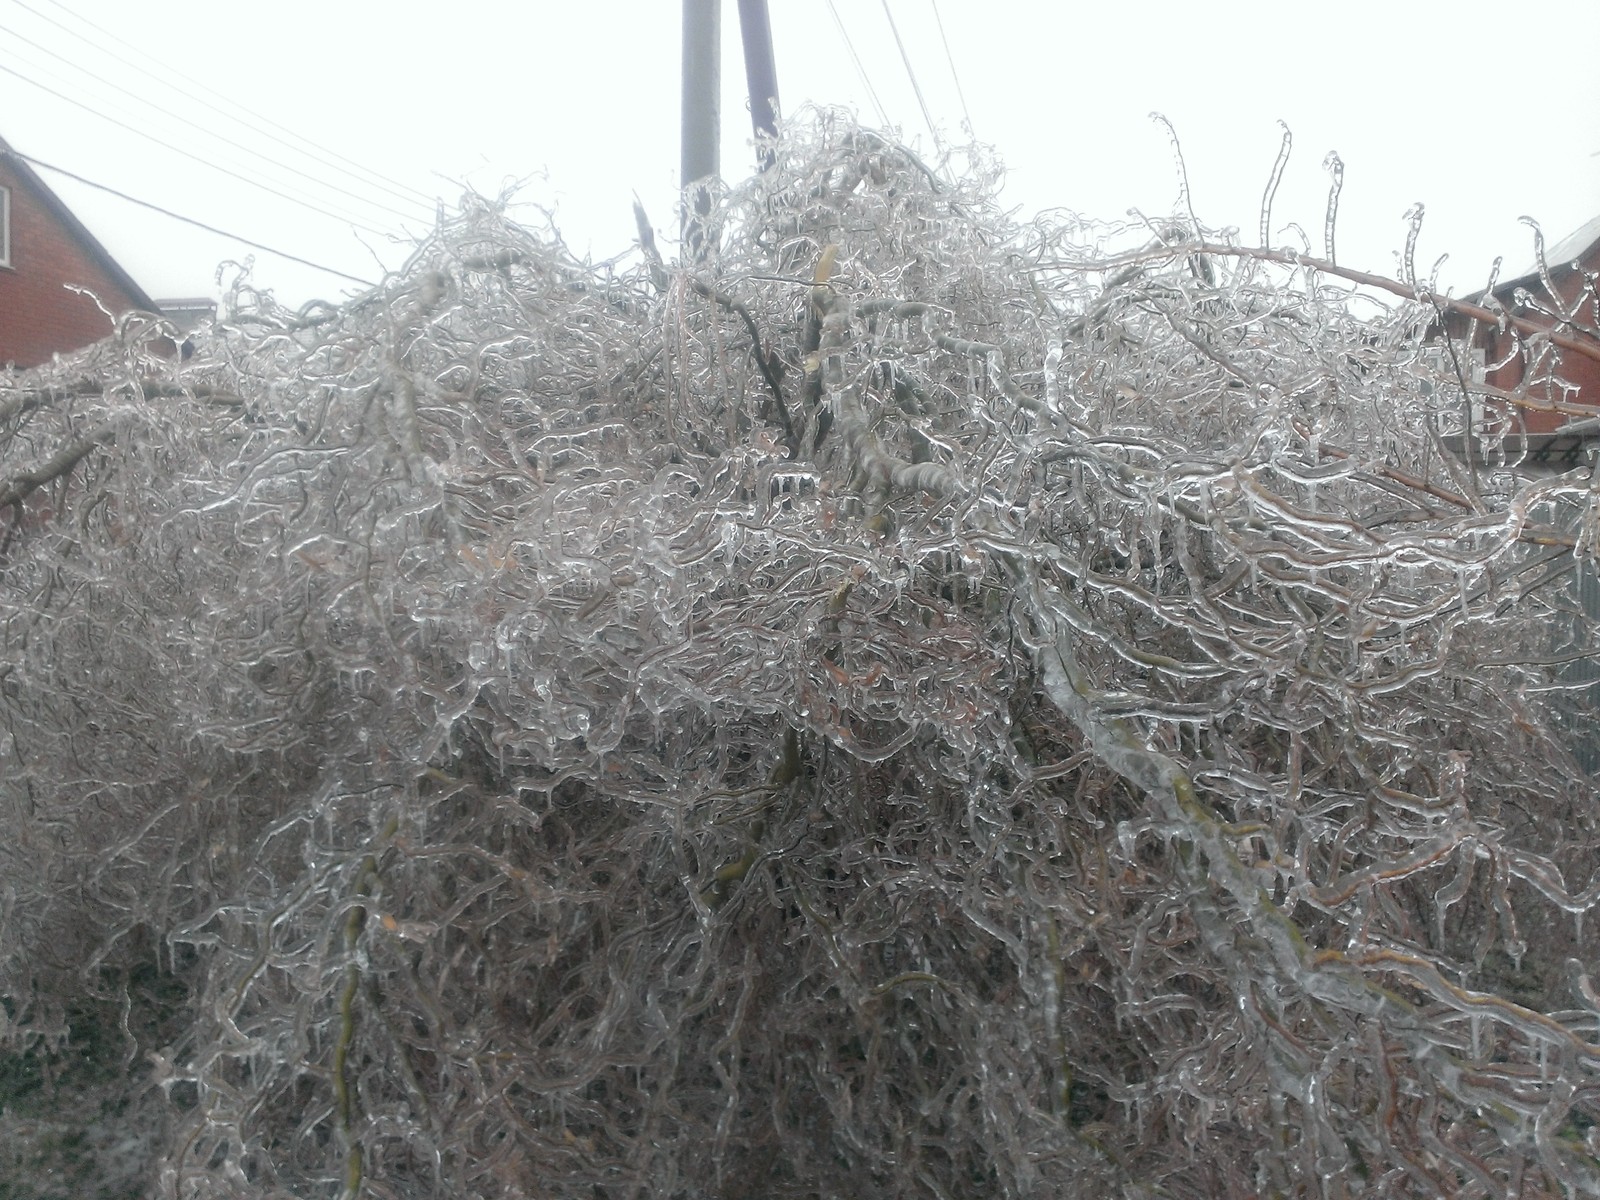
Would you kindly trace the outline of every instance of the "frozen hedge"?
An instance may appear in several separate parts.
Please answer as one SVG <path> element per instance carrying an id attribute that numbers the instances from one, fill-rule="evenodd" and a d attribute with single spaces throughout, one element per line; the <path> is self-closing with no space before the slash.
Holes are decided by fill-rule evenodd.
<path id="1" fill-rule="evenodd" d="M 594 267 L 479 201 L 442 226 L 383 286 L 340 305 L 285 311 L 242 279 L 189 362 L 154 355 L 161 324 L 133 316 L 89 355 L 0 381 L 0 806 L 0 994 L 13 1047 L 59 1040 L 74 996 L 117 995 L 152 962 L 181 985 L 182 1036 L 128 1047 L 130 1087 L 165 1097 L 153 1187 L 168 1197 L 1550 1196 L 1600 1193 L 1600 1013 L 1589 911 L 1600 894 L 1592 702 L 1579 668 L 1592 658 L 1596 492 L 1588 471 L 1534 472 L 1509 441 L 1462 437 L 1470 376 L 1423 345 L 1448 302 L 1413 277 L 1385 291 L 1299 249 L 1249 249 L 1184 217 L 1128 233 L 1062 216 L 1019 227 L 996 208 L 986 159 L 934 172 L 888 139 L 823 115 L 780 144 L 772 171 L 719 199 L 708 259 Z M 1502 317 L 1543 383 L 1488 398 L 1504 412 L 1560 399 L 1561 363 L 1596 348 L 1594 286 L 1559 340 Z"/>

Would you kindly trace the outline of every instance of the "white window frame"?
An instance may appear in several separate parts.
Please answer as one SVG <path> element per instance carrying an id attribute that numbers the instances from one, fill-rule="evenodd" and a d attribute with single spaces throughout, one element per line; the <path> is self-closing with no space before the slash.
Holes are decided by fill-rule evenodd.
<path id="1" fill-rule="evenodd" d="M 10 223 L 10 189 L 0 185 L 0 268 L 9 268 L 11 264 Z"/>

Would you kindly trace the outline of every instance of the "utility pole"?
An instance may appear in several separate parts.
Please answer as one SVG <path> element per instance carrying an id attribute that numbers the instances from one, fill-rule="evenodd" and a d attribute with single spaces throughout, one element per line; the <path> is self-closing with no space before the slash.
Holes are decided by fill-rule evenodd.
<path id="1" fill-rule="evenodd" d="M 778 88 L 767 0 L 738 0 L 739 12 L 752 125 L 757 140 L 759 167 L 763 172 L 773 165 L 774 156 L 770 147 L 762 144 L 763 137 L 772 138 L 777 134 Z"/>
<path id="2" fill-rule="evenodd" d="M 711 211 L 711 188 L 720 173 L 720 0 L 683 0 L 682 101 L 680 184 L 686 191 L 686 206 L 683 218 L 683 239 L 692 261 L 702 262 L 708 253 L 706 223 Z M 758 142 L 777 134 L 778 88 L 767 0 L 738 0 L 752 126 Z M 758 165 L 763 172 L 772 165 L 774 156 L 769 146 L 759 146 Z"/>
<path id="3" fill-rule="evenodd" d="M 683 230 L 685 243 L 694 262 L 704 261 L 707 251 L 705 222 L 711 211 L 711 186 L 720 173 L 719 154 L 720 132 L 720 0 L 683 0 L 682 107 L 682 129 L 680 185 L 687 190 Z"/>

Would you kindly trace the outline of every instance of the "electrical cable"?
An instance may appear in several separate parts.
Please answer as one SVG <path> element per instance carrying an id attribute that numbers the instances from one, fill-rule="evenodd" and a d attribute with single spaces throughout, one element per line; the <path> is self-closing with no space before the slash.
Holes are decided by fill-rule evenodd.
<path id="1" fill-rule="evenodd" d="M 966 127 L 969 137 L 976 137 L 970 113 L 939 9 L 938 0 L 930 0 L 936 22 L 963 113 Z"/>
<path id="2" fill-rule="evenodd" d="M 832 0 L 827 0 L 827 5 L 858 75 L 868 94 L 881 126 L 886 127 L 890 124 L 887 114 L 869 78 L 862 62 Z"/>
<path id="3" fill-rule="evenodd" d="M 942 144 L 941 138 L 932 120 L 931 115 L 890 8 L 889 0 L 882 0 L 882 5 L 892 33 L 926 124 L 934 141 L 936 147 Z"/>
<path id="4" fill-rule="evenodd" d="M 295 152 L 318 161 L 356 179 L 363 174 L 369 178 L 364 182 L 374 184 L 399 199 L 433 205 L 435 197 L 351 159 L 260 113 L 256 112 L 133 45 L 81 14 L 73 12 L 58 0 L 46 0 L 56 8 L 159 68 L 165 86 L 226 120 L 230 120 Z M 20 7 L 94 49 L 144 74 L 150 74 L 149 70 L 42 13 L 22 0 L 12 0 Z M 280 131 L 312 150 L 298 147 L 254 123 L 222 111 L 217 105 L 171 82 L 168 75 L 181 79 L 248 117 Z"/>
<path id="5" fill-rule="evenodd" d="M 0 153 L 0 158 L 14 157 L 35 167 L 50 171 L 133 204 L 187 224 L 296 263 L 369 287 L 377 285 L 373 282 L 221 229 L 129 195 L 118 190 L 20 152 L 13 149 Z"/>
<path id="6" fill-rule="evenodd" d="M 316 160 L 355 179 L 363 175 L 369 177 L 364 183 L 373 184 L 400 200 L 434 205 L 435 197 L 354 161 L 235 101 L 134 46 L 86 17 L 72 11 L 58 0 L 46 0 L 53 6 L 115 43 L 142 57 L 160 69 L 157 73 L 100 44 L 34 8 L 23 0 L 12 0 L 17 6 L 103 54 L 147 76 L 154 74 L 165 86 L 226 120 L 232 121 L 297 153 Z M 216 104 L 172 82 L 168 76 L 183 80 L 257 122 L 270 126 L 313 149 L 309 151 L 294 145 L 259 125 L 222 111 Z"/>
<path id="7" fill-rule="evenodd" d="M 377 236 L 386 236 L 385 231 L 372 227 L 251 178 L 163 140 L 134 125 L 99 111 L 86 103 L 39 82 L 0 62 L 0 71 L 14 76 L 55 97 L 154 143 L 183 157 L 321 215 Z"/>
<path id="8" fill-rule="evenodd" d="M 405 212 L 382 201 L 377 201 L 244 146 L 240 143 L 204 127 L 181 114 L 172 111 L 108 79 L 101 79 L 86 68 L 0 23 L 0 32 L 55 59 L 145 106 L 171 120 L 179 122 L 244 154 L 258 159 L 272 167 L 295 175 L 348 197 L 363 205 L 375 208 L 404 220 L 419 220 L 415 212 Z"/>

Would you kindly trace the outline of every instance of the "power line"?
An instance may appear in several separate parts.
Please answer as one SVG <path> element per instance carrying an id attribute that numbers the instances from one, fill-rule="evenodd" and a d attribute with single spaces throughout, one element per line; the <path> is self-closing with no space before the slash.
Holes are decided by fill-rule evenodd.
<path id="1" fill-rule="evenodd" d="M 886 112 L 882 105 L 859 56 L 835 6 L 834 0 L 827 0 L 828 8 L 857 73 L 868 94 L 882 126 L 887 127 L 890 123 Z"/>
<path id="2" fill-rule="evenodd" d="M 163 85 L 221 117 L 243 126 L 286 147 L 355 178 L 366 175 L 383 190 L 400 199 L 432 205 L 434 197 L 352 160 L 241 104 L 129 43 L 86 17 L 72 11 L 58 0 L 46 0 L 55 8 L 158 67 L 163 75 L 181 79 L 248 117 L 279 130 L 319 153 L 302 149 L 251 122 L 224 112 L 213 103 L 173 83 L 164 77 L 160 80 Z M 20 7 L 94 49 L 144 74 L 149 74 L 147 69 L 33 8 L 23 0 L 12 0 Z"/>
<path id="3" fill-rule="evenodd" d="M 882 0 L 883 8 L 916 98 L 928 128 L 936 146 L 940 144 L 941 139 L 932 121 L 930 113 L 908 55 L 891 12 L 889 0 Z"/>
<path id="4" fill-rule="evenodd" d="M 369 177 L 362 184 L 373 184 L 400 200 L 433 205 L 434 197 L 352 160 L 233 100 L 132 45 L 81 14 L 74 13 L 58 0 L 46 0 L 54 7 L 118 45 L 140 56 L 160 69 L 162 84 L 220 117 L 242 126 L 287 148 L 359 180 L 362 175 Z M 145 75 L 150 75 L 149 69 L 88 38 L 21 0 L 12 0 L 19 7 L 105 55 Z M 166 76 L 183 80 L 253 120 L 246 120 L 222 111 L 215 103 L 173 83 Z M 262 123 L 290 136 L 312 150 L 298 147 L 252 121 Z"/>
<path id="5" fill-rule="evenodd" d="M 190 160 L 326 217 L 379 236 L 385 236 L 385 232 L 258 181 L 163 140 L 134 125 L 102 112 L 79 100 L 47 86 L 0 62 L 0 71 L 14 76 L 59 99 Z"/>
<path id="6" fill-rule="evenodd" d="M 248 156 L 256 158 L 279 170 L 286 171 L 348 197 L 364 205 L 373 207 L 405 220 L 417 220 L 415 212 L 404 212 L 385 203 L 357 193 L 251 149 L 230 138 L 205 128 L 181 114 L 174 112 L 106 78 L 99 82 L 170 119 L 179 122 Z M 0 32 L 41 52 L 92 78 L 97 78 L 92 72 L 62 55 L 1 24 Z"/>
<path id="7" fill-rule="evenodd" d="M 32 165 L 68 178 L 78 183 L 112 195 L 120 199 L 184 223 L 296 263 L 369 287 L 376 286 L 373 282 L 323 265 L 293 254 L 218 228 L 132 196 L 110 187 L 17 151 L 13 148 L 3 153 L 0 157 L 14 157 Z"/>
<path id="8" fill-rule="evenodd" d="M 930 0 L 948 63 L 961 105 L 965 122 L 969 137 L 976 137 L 967 103 L 939 9 L 938 0 Z"/>

